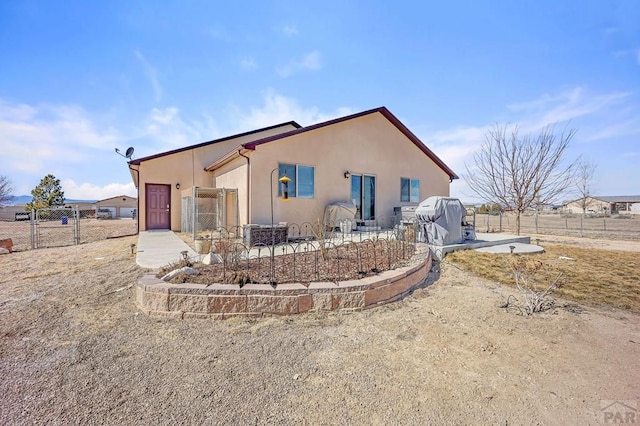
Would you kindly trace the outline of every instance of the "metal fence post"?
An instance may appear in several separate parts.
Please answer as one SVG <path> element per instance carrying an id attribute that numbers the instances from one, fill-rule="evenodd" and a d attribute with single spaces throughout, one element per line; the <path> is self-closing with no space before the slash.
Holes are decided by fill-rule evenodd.
<path id="1" fill-rule="evenodd" d="M 31 209 L 30 222 L 30 234 L 31 248 L 34 249 L 36 248 L 35 233 L 35 209 Z"/>
<path id="2" fill-rule="evenodd" d="M 80 245 L 80 221 L 79 206 L 77 205 L 75 206 L 74 217 L 74 240 L 76 245 Z"/>
<path id="3" fill-rule="evenodd" d="M 197 205 L 197 187 L 193 185 L 192 190 L 192 214 L 193 232 L 192 237 L 193 235 L 194 241 L 196 239 L 198 234 L 197 231 L 197 220 L 198 216 Z"/>

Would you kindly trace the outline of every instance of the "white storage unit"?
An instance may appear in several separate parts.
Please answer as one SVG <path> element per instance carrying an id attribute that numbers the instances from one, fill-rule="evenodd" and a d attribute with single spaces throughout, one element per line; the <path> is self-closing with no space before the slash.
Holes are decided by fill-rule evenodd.
<path id="1" fill-rule="evenodd" d="M 124 218 L 133 218 L 134 214 L 135 208 L 127 207 L 121 207 L 120 209 L 120 213 L 119 217 Z"/>

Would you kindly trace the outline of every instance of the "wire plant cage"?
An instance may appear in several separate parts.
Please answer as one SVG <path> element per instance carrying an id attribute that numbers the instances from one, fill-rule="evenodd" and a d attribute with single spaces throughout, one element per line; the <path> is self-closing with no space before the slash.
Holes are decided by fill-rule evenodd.
<path id="1" fill-rule="evenodd" d="M 231 228 L 237 226 L 239 222 L 238 211 L 238 196 L 237 189 L 196 187 L 193 187 L 182 191 L 181 204 L 182 215 L 181 216 L 181 232 L 189 233 L 193 235 L 194 240 L 204 236 L 209 236 L 212 232 L 227 228 Z"/>

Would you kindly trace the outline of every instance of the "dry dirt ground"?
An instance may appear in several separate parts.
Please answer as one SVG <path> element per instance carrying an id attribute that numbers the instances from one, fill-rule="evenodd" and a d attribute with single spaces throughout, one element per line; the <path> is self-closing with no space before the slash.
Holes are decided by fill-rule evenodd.
<path id="1" fill-rule="evenodd" d="M 136 266 L 129 250 L 134 236 L 71 247 L 25 251 L 0 257 L 0 424 L 377 424 L 580 424 L 598 424 L 605 419 L 602 408 L 613 404 L 606 413 L 613 415 L 640 408 L 640 316 L 625 311 L 571 305 L 534 317 L 521 317 L 498 307 L 512 290 L 472 276 L 445 261 L 431 275 L 426 286 L 400 302 L 359 313 L 316 313 L 302 316 L 216 321 L 151 319 L 134 308 L 130 286 L 144 271 Z"/>

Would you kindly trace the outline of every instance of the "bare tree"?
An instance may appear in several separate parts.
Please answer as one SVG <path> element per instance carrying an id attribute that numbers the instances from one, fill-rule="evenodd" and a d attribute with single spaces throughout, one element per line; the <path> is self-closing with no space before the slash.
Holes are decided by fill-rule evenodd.
<path id="1" fill-rule="evenodd" d="M 578 164 L 576 171 L 576 182 L 575 184 L 577 193 L 580 197 L 578 201 L 583 214 L 586 213 L 587 208 L 594 202 L 590 197 L 594 194 L 592 192 L 593 178 L 597 165 L 594 163 L 585 161 Z"/>
<path id="2" fill-rule="evenodd" d="M 0 175 L 0 205 L 4 203 L 13 199 L 12 193 L 13 191 L 13 187 L 12 183 L 9 178 L 3 175 Z"/>
<path id="3" fill-rule="evenodd" d="M 564 157 L 570 141 L 576 133 L 576 129 L 564 129 L 557 137 L 551 124 L 536 135 L 519 135 L 519 128 L 496 125 L 485 134 L 485 141 L 478 152 L 474 153 L 474 163 L 471 167 L 467 165 L 465 179 L 471 190 L 485 202 L 500 204 L 506 210 L 514 211 L 516 215 L 516 233 L 520 235 L 520 222 L 521 214 L 528 209 L 543 204 L 550 204 L 575 183 L 575 172 L 578 159 L 567 165 L 563 163 Z"/>

